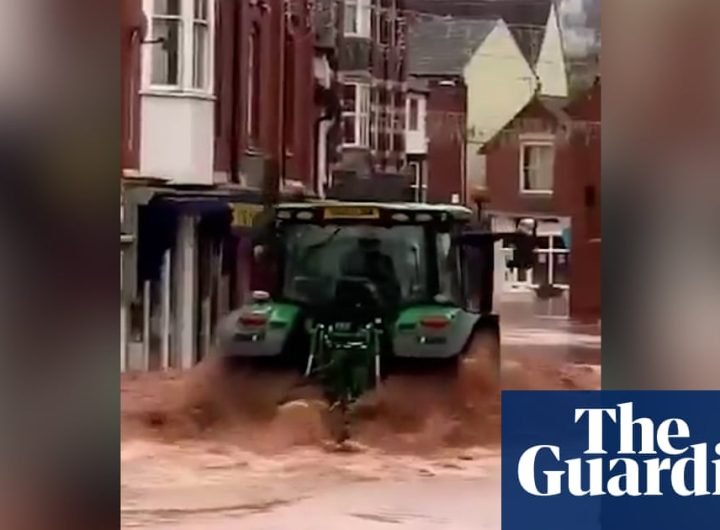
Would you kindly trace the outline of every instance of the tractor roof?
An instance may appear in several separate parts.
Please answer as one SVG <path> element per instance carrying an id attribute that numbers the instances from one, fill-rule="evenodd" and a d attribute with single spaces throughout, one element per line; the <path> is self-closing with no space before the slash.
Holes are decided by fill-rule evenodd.
<path id="1" fill-rule="evenodd" d="M 300 210 L 334 208 L 360 208 L 362 209 L 373 208 L 383 211 L 416 213 L 420 212 L 437 213 L 446 212 L 454 221 L 467 221 L 471 219 L 472 215 L 472 211 L 464 206 L 458 205 L 418 203 L 409 202 L 395 203 L 371 202 L 356 202 L 324 200 L 299 203 L 280 203 L 276 208 L 286 210 Z"/>

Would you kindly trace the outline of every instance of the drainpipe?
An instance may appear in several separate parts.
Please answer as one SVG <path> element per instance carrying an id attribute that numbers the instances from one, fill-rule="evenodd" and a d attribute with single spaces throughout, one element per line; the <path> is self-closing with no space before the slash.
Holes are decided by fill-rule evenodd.
<path id="1" fill-rule="evenodd" d="M 320 136 L 320 129 L 323 122 L 333 121 L 334 116 L 331 110 L 326 109 L 324 113 L 314 121 L 314 133 L 315 144 L 313 164 L 314 168 L 314 173 L 313 186 L 319 197 L 324 197 L 324 190 L 320 193 L 320 174 L 319 169 L 321 137 Z M 325 158 L 327 159 L 327 134 L 324 139 L 326 146 L 326 154 Z"/>
<path id="2" fill-rule="evenodd" d="M 467 206 L 467 190 L 468 186 L 467 177 L 467 166 L 468 162 L 467 155 L 467 144 L 469 140 L 468 136 L 468 134 L 461 135 L 461 180 L 460 199 L 460 203 Z"/>
<path id="3" fill-rule="evenodd" d="M 234 183 L 240 183 L 239 166 L 239 141 L 240 115 L 238 111 L 240 80 L 239 64 L 240 58 L 240 36 L 241 30 L 240 13 L 241 9 L 239 0 L 233 0 L 232 3 L 232 58 L 231 81 L 230 108 L 231 123 L 229 139 L 229 147 L 230 181 Z"/>
<path id="4" fill-rule="evenodd" d="M 278 78 L 279 82 L 278 119 L 280 152 L 278 163 L 279 169 L 275 185 L 279 188 L 281 184 L 285 180 L 286 158 L 286 141 L 285 126 L 286 118 L 285 99 L 287 90 L 285 81 L 286 67 L 286 48 L 288 44 L 288 30 L 287 23 L 290 15 L 289 11 L 291 7 L 289 0 L 283 0 L 283 9 L 280 19 L 280 41 L 281 43 L 279 53 L 279 74 Z"/>

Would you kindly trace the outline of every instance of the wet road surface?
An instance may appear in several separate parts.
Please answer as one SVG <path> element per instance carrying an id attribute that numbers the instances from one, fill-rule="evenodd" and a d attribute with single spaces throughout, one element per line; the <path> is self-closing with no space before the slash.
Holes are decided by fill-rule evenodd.
<path id="1" fill-rule="evenodd" d="M 194 521 L 176 522 L 153 527 L 157 530 L 229 530 L 239 528 L 246 530 L 317 530 L 323 528 L 341 528 L 345 530 L 377 530 L 391 528 L 419 530 L 500 530 L 500 502 L 499 477 L 485 478 L 457 478 L 439 477 L 420 479 L 412 481 L 395 481 L 391 479 L 379 482 L 344 485 L 297 502 L 262 508 L 258 513 L 239 512 L 235 514 L 195 519 Z"/>

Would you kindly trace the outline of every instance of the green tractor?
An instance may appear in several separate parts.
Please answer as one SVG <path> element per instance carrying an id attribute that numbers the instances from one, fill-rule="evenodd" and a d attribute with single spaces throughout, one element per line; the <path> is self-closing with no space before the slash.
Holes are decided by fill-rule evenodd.
<path id="1" fill-rule="evenodd" d="M 522 234 L 495 234 L 485 231 L 470 231 L 473 212 L 462 206 L 407 203 L 357 203 L 325 201 L 321 202 L 279 204 L 274 211 L 273 240 L 266 245 L 263 259 L 275 266 L 277 280 L 271 292 L 254 292 L 252 302 L 229 314 L 219 325 L 217 336 L 219 354 L 232 361 L 279 365 L 297 370 L 322 387 L 329 401 L 343 410 L 364 393 L 380 384 L 390 374 L 417 370 L 454 371 L 463 355 L 480 339 L 499 378 L 499 317 L 492 312 L 494 243 L 499 237 L 522 237 Z"/>

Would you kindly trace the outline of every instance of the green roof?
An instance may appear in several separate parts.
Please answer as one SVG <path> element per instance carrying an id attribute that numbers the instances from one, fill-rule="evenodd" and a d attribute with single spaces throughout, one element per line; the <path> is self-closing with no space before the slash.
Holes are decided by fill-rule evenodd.
<path id="1" fill-rule="evenodd" d="M 324 200 L 300 203 L 281 203 L 277 205 L 278 209 L 294 210 L 297 209 L 319 209 L 329 207 L 338 206 L 345 207 L 376 208 L 387 211 L 410 212 L 427 212 L 432 213 L 447 212 L 454 220 L 469 220 L 472 216 L 472 210 L 466 207 L 455 204 L 435 204 L 408 202 L 396 203 L 370 202 L 357 202 Z"/>

